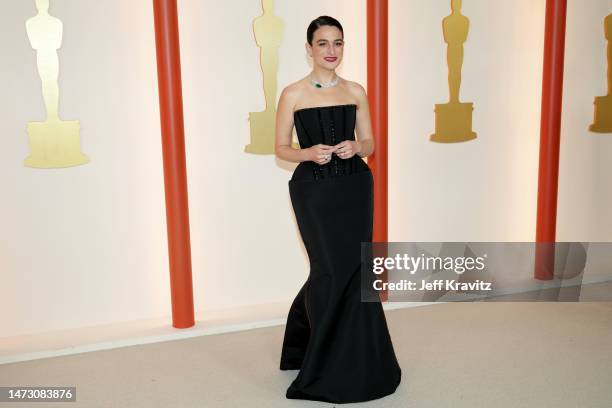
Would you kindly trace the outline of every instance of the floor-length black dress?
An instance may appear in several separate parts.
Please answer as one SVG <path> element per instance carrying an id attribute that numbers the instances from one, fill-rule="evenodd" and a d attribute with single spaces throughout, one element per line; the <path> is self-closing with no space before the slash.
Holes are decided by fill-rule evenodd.
<path id="1" fill-rule="evenodd" d="M 310 261 L 309 277 L 297 295 L 289 311 L 281 355 L 280 370 L 300 369 L 299 373 L 286 392 L 286 398 L 343 403 L 366 401 L 383 397 L 394 392 L 401 380 L 401 371 L 394 352 L 382 306 L 379 302 L 362 302 L 360 283 L 361 242 L 371 242 L 373 211 L 373 179 L 368 165 L 357 155 L 345 160 L 334 154 L 330 162 L 320 166 L 313 161 L 302 162 L 297 166 L 289 183 L 289 191 L 298 226 Z M 348 104 L 300 109 L 294 113 L 295 126 L 301 149 L 321 143 L 333 146 L 343 140 L 354 140 L 357 105 Z"/>

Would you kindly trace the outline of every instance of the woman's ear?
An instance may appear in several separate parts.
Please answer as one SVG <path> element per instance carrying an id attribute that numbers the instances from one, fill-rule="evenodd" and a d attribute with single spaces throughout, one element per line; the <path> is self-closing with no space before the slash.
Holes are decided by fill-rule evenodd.
<path id="1" fill-rule="evenodd" d="M 306 42 L 305 45 L 305 49 L 308 55 L 308 56 L 312 58 L 312 48 L 308 42 Z"/>

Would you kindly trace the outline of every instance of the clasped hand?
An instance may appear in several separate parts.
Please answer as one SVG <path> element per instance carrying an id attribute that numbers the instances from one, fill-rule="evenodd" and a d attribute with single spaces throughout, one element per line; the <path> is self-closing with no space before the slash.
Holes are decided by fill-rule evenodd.
<path id="1" fill-rule="evenodd" d="M 326 164 L 331 160 L 332 154 L 336 154 L 340 159 L 348 159 L 361 151 L 361 146 L 359 142 L 350 140 L 345 140 L 333 146 L 322 144 L 315 145 L 307 149 L 309 154 L 308 155 L 309 160 L 313 161 L 320 165 Z"/>

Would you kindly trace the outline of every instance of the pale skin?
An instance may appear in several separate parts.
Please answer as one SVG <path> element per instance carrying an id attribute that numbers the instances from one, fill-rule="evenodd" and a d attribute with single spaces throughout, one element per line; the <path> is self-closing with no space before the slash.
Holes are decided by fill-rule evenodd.
<path id="1" fill-rule="evenodd" d="M 312 58 L 313 70 L 308 76 L 286 87 L 281 93 L 277 109 L 276 124 L 275 155 L 284 161 L 297 162 L 312 161 L 320 165 L 330 162 L 333 152 L 341 159 L 348 159 L 356 154 L 360 157 L 370 156 L 374 151 L 374 141 L 372 131 L 367 97 L 364 88 L 356 82 L 352 82 L 341 78 L 336 86 L 328 88 L 317 88 L 312 85 L 310 78 L 324 84 L 332 82 L 336 77 L 335 71 L 342 59 L 344 46 L 343 36 L 340 30 L 333 26 L 321 26 L 314 32 L 312 44 L 305 43 L 307 54 Z M 355 126 L 356 140 L 345 140 L 333 146 L 323 144 L 319 144 L 303 149 L 295 149 L 291 146 L 292 132 L 294 125 L 294 111 L 304 108 L 345 104 L 353 104 L 357 105 Z M 335 57 L 335 61 L 328 60 Z"/>

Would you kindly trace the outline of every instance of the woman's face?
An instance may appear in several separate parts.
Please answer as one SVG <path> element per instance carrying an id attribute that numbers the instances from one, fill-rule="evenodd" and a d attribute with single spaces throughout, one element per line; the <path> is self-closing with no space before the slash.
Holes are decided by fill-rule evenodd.
<path id="1" fill-rule="evenodd" d="M 329 70 L 333 70 L 342 62 L 344 43 L 342 33 L 337 27 L 331 26 L 321 26 L 313 34 L 312 46 L 307 43 L 306 46 L 308 54 L 312 57 L 314 65 L 316 65 Z"/>

